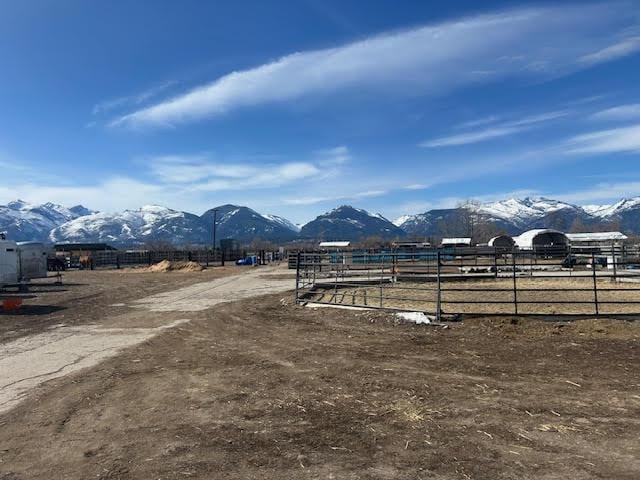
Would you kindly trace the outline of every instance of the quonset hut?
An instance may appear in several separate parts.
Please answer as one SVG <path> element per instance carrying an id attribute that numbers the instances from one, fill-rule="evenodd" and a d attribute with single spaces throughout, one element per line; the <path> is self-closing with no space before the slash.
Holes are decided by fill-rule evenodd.
<path id="1" fill-rule="evenodd" d="M 512 249 L 515 245 L 515 241 L 511 236 L 507 235 L 499 235 L 492 238 L 488 241 L 488 246 L 503 249 Z"/>
<path id="2" fill-rule="evenodd" d="M 564 233 L 553 229 L 534 229 L 525 232 L 513 239 L 517 247 L 521 250 L 526 250 L 547 255 L 555 255 L 562 256 L 568 253 L 570 244 L 569 240 Z"/>

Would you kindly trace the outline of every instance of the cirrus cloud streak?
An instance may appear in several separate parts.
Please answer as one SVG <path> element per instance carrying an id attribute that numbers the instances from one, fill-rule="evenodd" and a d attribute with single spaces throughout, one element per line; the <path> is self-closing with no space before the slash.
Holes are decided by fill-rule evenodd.
<path id="1" fill-rule="evenodd" d="M 398 95 L 417 94 L 438 94 L 448 90 L 509 77 L 556 76 L 634 53 L 640 46 L 638 38 L 624 35 L 638 25 L 627 3 L 603 5 L 528 8 L 471 17 L 371 37 L 334 48 L 297 52 L 253 68 L 231 72 L 185 93 L 117 118 L 111 122 L 111 126 L 126 126 L 134 128 L 168 126 L 215 116 L 240 108 L 287 101 L 349 89 L 376 91 L 389 91 Z"/>

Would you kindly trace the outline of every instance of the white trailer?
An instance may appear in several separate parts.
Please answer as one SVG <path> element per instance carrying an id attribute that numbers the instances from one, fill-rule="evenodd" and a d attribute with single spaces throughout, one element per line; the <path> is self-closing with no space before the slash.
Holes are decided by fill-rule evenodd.
<path id="1" fill-rule="evenodd" d="M 19 265 L 18 246 L 16 242 L 0 239 L 0 286 L 19 283 Z"/>
<path id="2" fill-rule="evenodd" d="M 17 242 L 18 252 L 18 256 L 19 268 L 18 277 L 20 281 L 26 281 L 39 278 L 46 278 L 48 273 L 47 268 L 47 259 L 48 253 L 44 244 L 39 242 Z"/>

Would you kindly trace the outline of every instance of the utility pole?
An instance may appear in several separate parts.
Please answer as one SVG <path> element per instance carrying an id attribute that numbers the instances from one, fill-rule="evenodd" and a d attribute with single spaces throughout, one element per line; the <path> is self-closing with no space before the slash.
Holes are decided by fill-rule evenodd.
<path id="1" fill-rule="evenodd" d="M 217 213 L 218 209 L 213 209 L 213 249 L 214 261 L 215 263 L 216 243 L 216 238 L 217 218 Z"/>

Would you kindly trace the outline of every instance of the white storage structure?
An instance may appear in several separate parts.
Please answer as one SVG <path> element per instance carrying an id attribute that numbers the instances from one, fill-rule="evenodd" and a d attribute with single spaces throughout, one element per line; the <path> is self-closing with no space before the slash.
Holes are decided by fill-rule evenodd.
<path id="1" fill-rule="evenodd" d="M 570 241 L 564 233 L 554 229 L 534 229 L 525 232 L 514 238 L 515 243 L 518 248 L 523 250 L 552 255 L 563 255 L 568 252 L 570 245 Z"/>
<path id="2" fill-rule="evenodd" d="M 18 247 L 15 241 L 4 240 L 0 240 L 0 286 L 10 284 L 16 284 L 19 280 L 19 266 Z"/>
<path id="3" fill-rule="evenodd" d="M 502 234 L 491 238 L 488 242 L 488 246 L 493 247 L 499 248 L 512 249 L 515 245 L 515 241 L 511 236 Z"/>
<path id="4" fill-rule="evenodd" d="M 472 245 L 472 239 L 469 237 L 462 237 L 458 238 L 443 238 L 441 242 L 441 247 L 468 247 Z"/>
<path id="5" fill-rule="evenodd" d="M 629 238 L 628 236 L 618 231 L 612 231 L 608 232 L 573 233 L 567 233 L 566 236 L 574 246 L 602 246 L 619 245 Z"/>
<path id="6" fill-rule="evenodd" d="M 47 258 L 48 254 L 47 250 L 43 244 L 38 242 L 17 242 L 18 253 L 19 269 L 18 276 L 20 281 L 25 281 L 34 279 L 47 277 Z"/>

